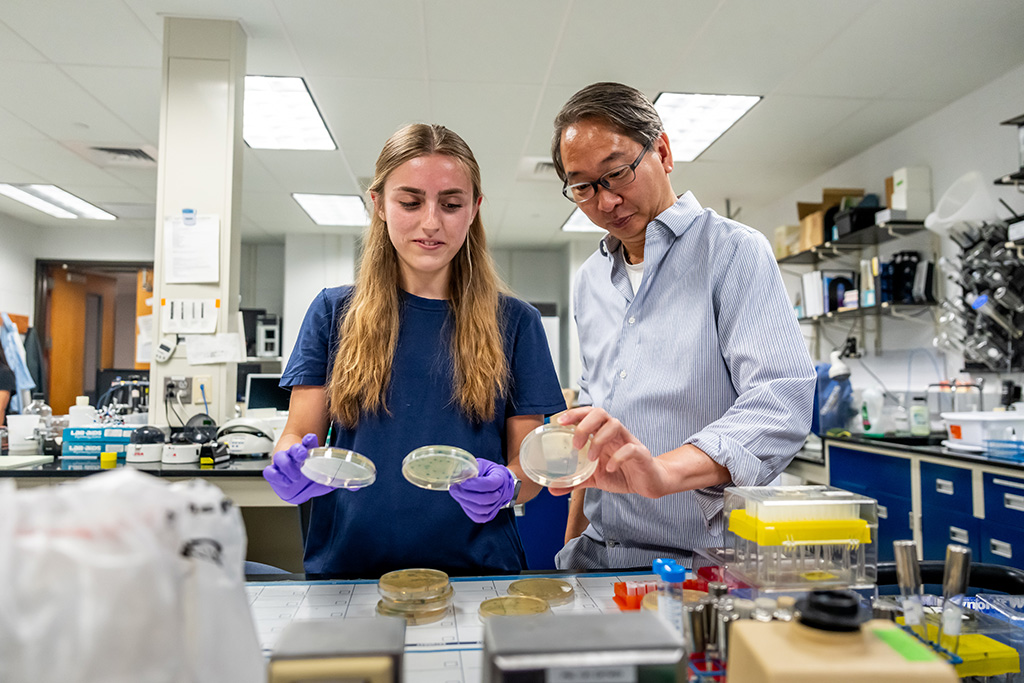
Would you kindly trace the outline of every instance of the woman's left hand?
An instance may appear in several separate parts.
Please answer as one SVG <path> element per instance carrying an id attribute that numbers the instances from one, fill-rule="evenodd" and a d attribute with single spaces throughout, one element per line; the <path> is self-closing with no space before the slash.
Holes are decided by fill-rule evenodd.
<path id="1" fill-rule="evenodd" d="M 470 519 L 477 523 L 484 523 L 494 519 L 498 512 L 510 502 L 515 492 L 515 478 L 507 467 L 487 459 L 478 459 L 479 473 L 476 477 L 451 486 L 449 490 L 450 495 L 457 501 Z"/>

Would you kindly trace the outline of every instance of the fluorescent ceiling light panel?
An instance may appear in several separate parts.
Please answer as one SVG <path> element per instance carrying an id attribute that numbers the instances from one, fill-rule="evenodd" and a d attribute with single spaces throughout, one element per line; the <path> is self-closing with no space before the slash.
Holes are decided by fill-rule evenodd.
<path id="1" fill-rule="evenodd" d="M 246 76 L 243 121 L 243 138 L 250 147 L 258 149 L 324 150 L 333 150 L 337 148 L 302 78 L 290 77 Z"/>
<path id="2" fill-rule="evenodd" d="M 653 102 L 663 122 L 670 141 L 674 162 L 690 162 L 694 160 L 754 106 L 761 100 L 762 96 L 734 95 L 716 95 L 662 92 Z"/>
<path id="3" fill-rule="evenodd" d="M 338 195 L 293 193 L 292 196 L 315 223 L 319 225 L 332 226 L 365 226 L 369 224 L 369 217 L 361 197 L 357 195 Z"/>
<path id="4" fill-rule="evenodd" d="M 116 216 L 109 213 L 56 186 L 40 184 L 0 184 L 0 193 L 6 196 L 57 218 L 68 219 L 86 218 L 98 220 L 116 220 Z"/>
<path id="5" fill-rule="evenodd" d="M 599 233 L 605 233 L 606 231 L 592 222 L 579 208 L 576 208 L 561 227 L 561 231 L 568 232 Z"/>

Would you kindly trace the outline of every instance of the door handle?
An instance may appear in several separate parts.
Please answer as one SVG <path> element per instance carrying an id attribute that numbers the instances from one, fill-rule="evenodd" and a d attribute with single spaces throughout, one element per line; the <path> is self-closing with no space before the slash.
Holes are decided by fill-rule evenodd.
<path id="1" fill-rule="evenodd" d="M 1004 493 L 1004 507 L 1011 510 L 1024 512 L 1024 496 L 1008 493 Z"/>
<path id="2" fill-rule="evenodd" d="M 951 541 L 961 544 L 969 544 L 969 535 L 967 530 L 953 526 L 949 526 L 949 536 Z"/>
<path id="3" fill-rule="evenodd" d="M 888 511 L 886 507 L 878 503 L 877 508 L 877 515 L 879 519 L 888 519 Z"/>
<path id="4" fill-rule="evenodd" d="M 992 554 L 1008 559 L 1012 559 L 1012 545 L 1006 542 L 995 539 L 990 539 L 990 550 Z"/>
<path id="5" fill-rule="evenodd" d="M 948 480 L 940 479 L 936 479 L 936 492 L 947 495 L 954 495 L 954 485 L 952 481 Z"/>

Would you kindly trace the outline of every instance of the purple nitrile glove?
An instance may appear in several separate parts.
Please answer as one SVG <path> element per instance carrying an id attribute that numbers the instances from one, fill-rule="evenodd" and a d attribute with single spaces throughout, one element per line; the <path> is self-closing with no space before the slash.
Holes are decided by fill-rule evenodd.
<path id="1" fill-rule="evenodd" d="M 448 492 L 460 505 L 469 518 L 476 523 L 483 523 L 492 520 L 502 508 L 511 501 L 515 491 L 514 476 L 507 467 L 487 459 L 478 459 L 479 472 L 478 476 L 451 486 Z"/>
<path id="2" fill-rule="evenodd" d="M 318 447 L 318 440 L 315 434 L 310 433 L 303 437 L 302 441 L 274 454 L 272 464 L 263 470 L 263 475 L 274 491 L 283 501 L 298 505 L 312 498 L 331 492 L 335 488 L 312 481 L 301 472 L 301 466 L 308 456 L 309 450 Z"/>

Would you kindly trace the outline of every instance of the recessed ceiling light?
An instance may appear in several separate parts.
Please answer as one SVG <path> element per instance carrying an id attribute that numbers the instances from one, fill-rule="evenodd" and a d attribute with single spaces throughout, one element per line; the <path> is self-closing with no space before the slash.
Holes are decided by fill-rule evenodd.
<path id="1" fill-rule="evenodd" d="M 365 226 L 369 224 L 369 217 L 361 197 L 357 195 L 341 195 L 319 194 L 291 193 L 293 197 L 316 224 L 330 226 Z"/>
<path id="2" fill-rule="evenodd" d="M 292 77 L 246 76 L 243 123 L 243 139 L 251 148 L 262 149 L 319 150 L 333 150 L 337 148 L 302 78 Z"/>
<path id="3" fill-rule="evenodd" d="M 653 102 L 662 120 L 669 138 L 674 162 L 692 162 L 756 104 L 761 100 L 762 96 L 734 95 L 716 95 L 662 92 Z"/>
<path id="4" fill-rule="evenodd" d="M 54 185 L 36 184 L 0 184 L 0 193 L 6 196 L 57 218 L 68 219 L 86 218 L 100 220 L 117 220 L 115 216 Z"/>
<path id="5" fill-rule="evenodd" d="M 561 227 L 561 231 L 570 232 L 597 233 L 605 233 L 606 231 L 592 222 L 579 208 L 576 208 Z"/>

